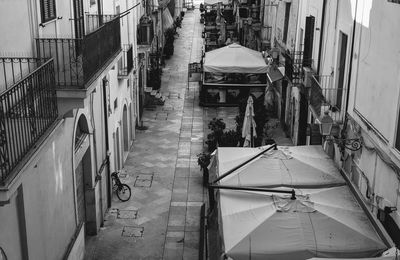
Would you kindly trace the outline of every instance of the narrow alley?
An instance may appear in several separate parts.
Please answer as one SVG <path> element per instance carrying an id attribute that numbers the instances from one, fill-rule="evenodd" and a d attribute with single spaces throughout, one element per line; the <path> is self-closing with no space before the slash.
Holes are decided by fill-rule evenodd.
<path id="1" fill-rule="evenodd" d="M 187 67 L 189 62 L 198 62 L 201 57 L 202 40 L 201 35 L 202 26 L 199 22 L 199 10 L 186 12 L 182 24 L 182 28 L 178 30 L 179 36 L 175 41 L 175 53 L 167 62 L 163 70 L 161 92 L 166 98 L 165 104 L 153 110 L 145 109 L 143 124 L 149 128 L 144 131 L 137 131 L 135 141 L 127 158 L 124 169 L 121 173 L 121 180 L 132 188 L 132 198 L 127 202 L 119 202 L 114 194 L 112 206 L 106 216 L 106 221 L 98 236 L 90 237 L 87 242 L 85 259 L 198 259 L 200 208 L 205 199 L 202 183 L 202 178 L 196 155 L 202 151 L 203 145 L 203 110 L 198 105 L 198 82 L 191 82 L 187 89 Z"/>

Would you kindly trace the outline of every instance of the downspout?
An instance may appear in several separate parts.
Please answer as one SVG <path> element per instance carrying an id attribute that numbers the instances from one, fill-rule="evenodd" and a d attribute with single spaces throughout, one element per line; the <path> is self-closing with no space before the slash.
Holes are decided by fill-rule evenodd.
<path id="1" fill-rule="evenodd" d="M 351 60 L 349 65 L 348 82 L 348 86 L 347 88 L 348 90 L 346 94 L 346 100 L 345 113 L 347 114 L 349 98 L 350 88 L 351 79 L 352 67 L 353 62 L 352 62 L 354 50 L 354 44 L 356 25 L 356 18 L 357 12 L 358 0 L 356 0 L 355 12 L 354 17 L 353 26 L 352 39 L 352 43 L 350 54 Z"/>
<path id="2" fill-rule="evenodd" d="M 111 179 L 110 164 L 109 147 L 109 143 L 108 122 L 108 116 L 107 95 L 107 84 L 108 84 L 106 79 L 102 80 L 103 100 L 103 108 L 104 114 L 103 112 L 104 120 L 104 132 L 105 136 L 106 156 L 106 164 L 108 175 L 107 177 L 109 181 L 107 187 L 107 208 L 111 207 Z"/>
<path id="3" fill-rule="evenodd" d="M 323 44 L 323 40 L 324 34 L 323 36 L 325 20 L 326 4 L 326 0 L 323 0 L 322 14 L 321 21 L 320 35 L 320 39 L 318 55 L 317 76 L 318 75 L 320 75 L 320 69 L 322 65 L 321 64 L 323 59 L 321 57 Z"/>

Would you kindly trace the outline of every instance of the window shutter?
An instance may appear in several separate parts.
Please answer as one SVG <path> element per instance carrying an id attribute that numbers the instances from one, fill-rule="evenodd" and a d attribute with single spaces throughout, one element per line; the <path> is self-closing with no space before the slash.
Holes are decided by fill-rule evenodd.
<path id="1" fill-rule="evenodd" d="M 306 23 L 305 32 L 304 45 L 303 64 L 304 67 L 311 67 L 311 64 L 313 47 L 314 33 L 315 17 L 311 16 L 307 16 L 309 17 L 306 17 Z"/>
<path id="2" fill-rule="evenodd" d="M 40 1 L 41 7 L 41 11 L 42 23 L 49 21 L 55 18 L 56 18 L 56 11 L 55 0 L 42 0 Z"/>

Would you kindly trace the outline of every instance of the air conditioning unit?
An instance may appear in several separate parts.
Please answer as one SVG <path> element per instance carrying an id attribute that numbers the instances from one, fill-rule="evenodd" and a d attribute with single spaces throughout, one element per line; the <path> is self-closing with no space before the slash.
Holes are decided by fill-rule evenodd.
<path id="1" fill-rule="evenodd" d="M 311 87 L 311 78 L 314 74 L 312 69 L 308 67 L 303 67 L 303 76 L 304 74 L 303 81 L 303 85 L 307 88 Z"/>

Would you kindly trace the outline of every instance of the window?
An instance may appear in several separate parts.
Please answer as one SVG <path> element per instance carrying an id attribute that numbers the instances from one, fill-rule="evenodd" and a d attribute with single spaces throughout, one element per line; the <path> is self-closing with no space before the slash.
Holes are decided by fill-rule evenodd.
<path id="1" fill-rule="evenodd" d="M 42 23 L 43 23 L 47 22 L 56 18 L 56 11 L 55 0 L 40 0 L 41 12 L 41 17 Z"/>
<path id="2" fill-rule="evenodd" d="M 284 31 L 283 29 L 283 42 L 286 43 L 287 39 L 288 30 L 290 10 L 291 3 L 286 3 L 285 12 Z"/>

